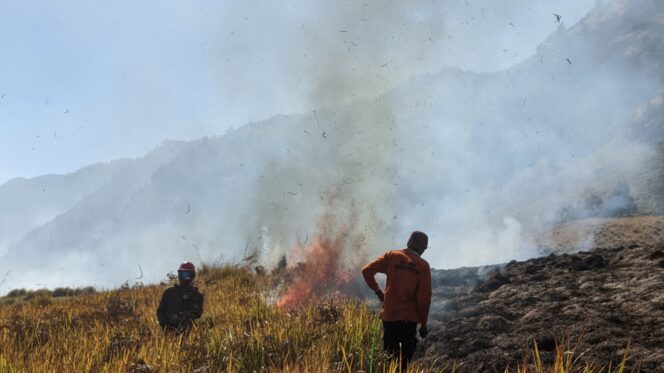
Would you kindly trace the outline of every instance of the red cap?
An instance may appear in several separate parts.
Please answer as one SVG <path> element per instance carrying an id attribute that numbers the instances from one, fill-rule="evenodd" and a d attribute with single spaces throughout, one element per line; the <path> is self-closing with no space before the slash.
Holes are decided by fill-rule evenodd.
<path id="1" fill-rule="evenodd" d="M 186 261 L 179 266 L 178 272 L 183 271 L 189 271 L 195 273 L 196 273 L 195 267 L 193 263 Z"/>

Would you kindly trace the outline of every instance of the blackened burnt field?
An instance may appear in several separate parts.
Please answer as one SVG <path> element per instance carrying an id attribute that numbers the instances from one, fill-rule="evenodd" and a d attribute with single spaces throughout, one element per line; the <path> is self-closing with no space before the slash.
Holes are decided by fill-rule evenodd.
<path id="1" fill-rule="evenodd" d="M 610 361 L 616 367 L 625 351 L 631 356 L 627 362 L 627 369 L 638 368 L 642 371 L 664 371 L 664 243 L 660 241 L 644 244 L 630 243 L 571 254 L 552 254 L 522 262 L 511 262 L 503 266 L 446 270 L 434 270 L 434 296 L 431 319 L 431 335 L 421 344 L 419 353 L 422 359 L 435 365 L 435 361 L 457 362 L 464 371 L 503 371 L 508 365 L 513 369 L 527 356 L 531 358 L 535 341 L 544 363 L 551 362 L 557 345 L 573 352 L 582 362 L 606 367 Z"/>

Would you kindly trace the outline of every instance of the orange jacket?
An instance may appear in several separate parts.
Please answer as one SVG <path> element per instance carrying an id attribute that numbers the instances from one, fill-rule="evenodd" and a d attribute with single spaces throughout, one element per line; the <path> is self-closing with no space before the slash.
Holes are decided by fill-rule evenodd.
<path id="1" fill-rule="evenodd" d="M 387 279 L 385 291 L 385 299 L 380 314 L 380 318 L 385 321 L 393 321 L 406 320 L 420 323 L 426 325 L 432 296 L 431 283 L 431 273 L 429 264 L 413 250 L 409 249 L 390 251 L 367 265 L 361 270 L 367 285 L 375 292 L 380 289 L 375 279 L 375 273 L 383 273 L 387 275 Z"/>

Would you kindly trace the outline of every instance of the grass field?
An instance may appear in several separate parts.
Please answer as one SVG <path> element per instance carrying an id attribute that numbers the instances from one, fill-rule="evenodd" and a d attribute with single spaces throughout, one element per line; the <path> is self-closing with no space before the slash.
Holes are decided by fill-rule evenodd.
<path id="1" fill-rule="evenodd" d="M 241 372 L 264 371 L 289 372 L 397 372 L 399 367 L 381 354 L 381 325 L 376 313 L 358 300 L 339 300 L 299 307 L 289 312 L 276 306 L 277 290 L 287 276 L 283 273 L 258 276 L 240 266 L 203 267 L 197 278 L 197 285 L 206 297 L 204 316 L 188 335 L 167 335 L 157 325 L 155 313 L 162 291 L 168 284 L 148 286 L 126 286 L 117 290 L 93 293 L 86 291 L 77 295 L 57 297 L 47 292 L 13 294 L 23 297 L 5 298 L 0 306 L 0 373 L 11 372 Z M 584 371 L 596 372 L 609 370 L 590 367 L 574 367 L 570 353 L 561 348 L 559 363 L 553 367 L 538 365 L 535 347 L 528 362 L 517 371 L 554 372 Z M 429 367 L 413 364 L 411 371 L 434 371 Z M 450 364 L 447 369 L 438 367 L 435 371 L 462 371 Z"/>

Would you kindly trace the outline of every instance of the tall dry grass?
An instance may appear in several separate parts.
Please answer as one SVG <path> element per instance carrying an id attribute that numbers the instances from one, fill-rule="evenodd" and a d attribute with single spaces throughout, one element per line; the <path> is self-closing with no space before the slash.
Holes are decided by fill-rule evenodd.
<path id="1" fill-rule="evenodd" d="M 166 284 L 150 286 L 126 286 L 117 290 L 58 298 L 45 293 L 20 302 L 0 305 L 0 373 L 19 372 L 246 372 L 260 371 L 283 372 L 398 372 L 398 367 L 381 353 L 381 325 L 376 313 L 360 302 L 350 300 L 307 306 L 288 312 L 275 307 L 276 288 L 284 278 L 283 273 L 257 277 L 245 268 L 235 266 L 206 267 L 198 274 L 197 285 L 206 297 L 204 315 L 187 335 L 165 334 L 157 324 L 155 311 Z M 411 371 L 442 371 L 414 364 Z M 555 369 L 555 373 L 573 371 L 569 366 L 567 371 Z M 458 371 L 452 363 L 447 371 Z M 538 372 L 547 370 L 539 365 Z"/>

